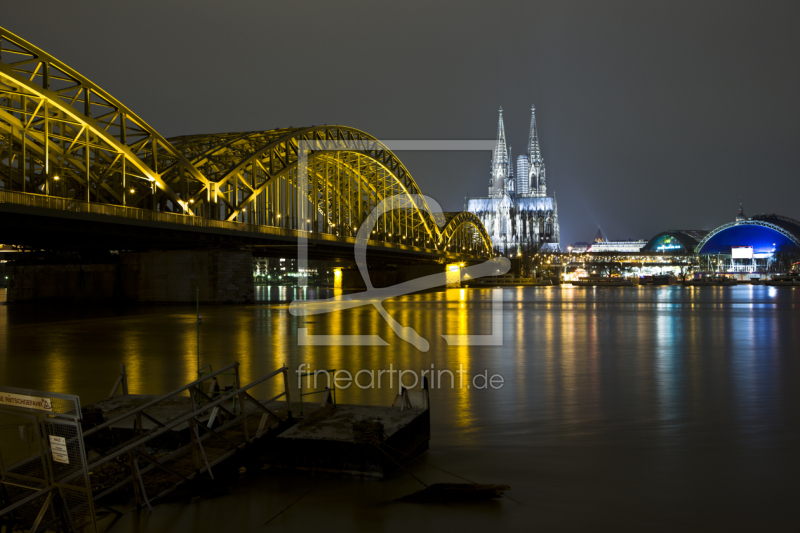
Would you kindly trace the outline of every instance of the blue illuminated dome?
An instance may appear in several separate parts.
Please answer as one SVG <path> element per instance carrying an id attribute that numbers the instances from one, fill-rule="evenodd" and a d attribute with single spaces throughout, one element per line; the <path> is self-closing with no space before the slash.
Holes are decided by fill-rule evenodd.
<path id="1" fill-rule="evenodd" d="M 697 247 L 696 251 L 701 255 L 718 254 L 731 255 L 731 248 L 740 246 L 753 247 L 753 254 L 769 254 L 784 246 L 800 251 L 800 222 L 787 217 L 776 215 L 759 215 L 748 219 L 741 220 L 721 226 L 710 232 Z"/>

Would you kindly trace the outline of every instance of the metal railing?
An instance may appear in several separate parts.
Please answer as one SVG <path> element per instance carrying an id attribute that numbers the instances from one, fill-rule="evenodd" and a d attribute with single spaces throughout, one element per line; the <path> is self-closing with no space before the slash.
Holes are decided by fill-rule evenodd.
<path id="1" fill-rule="evenodd" d="M 174 224 L 199 228 L 215 229 L 284 237 L 295 239 L 302 238 L 339 243 L 356 244 L 356 237 L 341 236 L 320 232 L 307 231 L 241 222 L 218 220 L 196 216 L 108 204 L 87 202 L 82 200 L 63 198 L 45 195 L 0 189 L 0 202 L 30 207 L 37 207 L 75 213 L 84 213 L 117 217 L 133 220 Z M 435 249 L 382 241 L 368 240 L 368 246 L 379 247 L 396 250 L 428 253 L 450 258 L 458 258 L 466 255 Z"/>
<path id="2" fill-rule="evenodd" d="M 328 369 L 326 370 L 321 370 L 299 374 L 299 390 L 300 414 L 302 417 L 303 413 L 303 397 L 306 396 L 330 392 L 333 406 L 336 407 L 336 386 L 335 379 L 332 377 L 336 371 L 336 369 Z M 316 377 L 321 374 L 325 374 L 328 382 L 331 386 L 327 386 L 321 390 L 307 392 L 303 393 L 302 380 L 303 377 L 314 376 L 314 382 L 316 386 Z"/>
<path id="3" fill-rule="evenodd" d="M 90 476 L 96 492 L 93 496 L 95 501 L 130 484 L 138 504 L 150 506 L 151 501 L 162 496 L 201 473 L 206 472 L 213 478 L 212 468 L 264 434 L 293 421 L 289 394 L 287 368 L 282 367 L 244 386 L 239 385 L 238 362 L 215 371 L 204 373 L 196 380 L 87 430 L 83 435 L 88 448 L 98 455 L 89 460 Z M 251 389 L 276 376 L 283 376 L 283 391 L 268 400 L 258 400 L 251 395 Z M 108 435 L 103 430 L 131 426 L 131 436 L 109 450 L 97 445 Z M 167 454 L 155 455 L 147 450 L 155 440 L 169 436 L 178 440 L 178 447 Z M 233 387 L 215 395 L 208 387 L 217 376 L 233 375 Z M 188 392 L 186 407 L 173 412 L 169 419 L 163 419 L 164 406 L 173 403 Z M 285 397 L 285 414 L 281 416 L 275 412 L 276 407 L 270 404 Z M 140 468 L 139 460 L 146 464 Z M 147 494 L 156 490 L 154 495 Z"/>
<path id="4" fill-rule="evenodd" d="M 0 421 L 13 422 L 29 436 L 27 450 L 21 459 L 14 448 L 12 439 L 0 439 L 0 456 L 15 459 L 12 464 L 6 465 L 0 457 L 0 521 L 8 520 L 19 528 L 34 531 L 38 529 L 96 529 L 91 487 L 82 433 L 80 399 L 74 395 L 7 387 L 0 387 L 0 395 L 7 396 L 6 405 L 0 405 Z M 9 396 L 16 405 L 8 405 Z"/>
<path id="5" fill-rule="evenodd" d="M 208 395 L 201 396 L 198 401 L 201 405 L 208 396 L 211 396 L 210 400 L 224 392 L 226 392 L 234 387 L 238 379 L 238 373 L 234 371 L 235 372 L 222 372 L 214 376 L 234 376 L 234 384 L 227 386 L 223 389 L 219 388 L 219 384 L 216 377 L 213 378 L 214 383 L 210 387 L 208 391 Z M 203 367 L 198 369 L 197 374 L 199 379 L 214 372 L 211 364 L 208 364 Z M 236 399 L 234 396 L 233 401 L 233 407 L 236 408 Z M 208 369 L 207 372 L 204 370 Z"/>

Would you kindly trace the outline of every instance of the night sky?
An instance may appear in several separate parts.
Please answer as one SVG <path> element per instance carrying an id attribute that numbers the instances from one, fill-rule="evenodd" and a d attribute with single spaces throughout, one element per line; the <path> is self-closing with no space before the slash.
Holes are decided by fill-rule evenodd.
<path id="1" fill-rule="evenodd" d="M 549 188 L 558 194 L 562 245 L 593 238 L 599 224 L 611 239 L 648 238 L 666 229 L 710 229 L 733 220 L 741 200 L 748 215 L 765 212 L 800 218 L 800 71 L 798 67 L 800 2 L 597 2 L 338 2 L 303 0 L 298 2 L 226 1 L 160 2 L 15 2 L 4 7 L 0 25 L 48 51 L 103 87 L 167 137 L 183 134 L 259 130 L 290 126 L 343 124 L 364 130 L 381 139 L 494 139 L 498 107 L 502 105 L 514 158 L 525 151 L 531 103 L 535 104 Z M 491 153 L 398 153 L 422 189 L 449 210 L 462 210 L 464 194 L 486 195 Z"/>

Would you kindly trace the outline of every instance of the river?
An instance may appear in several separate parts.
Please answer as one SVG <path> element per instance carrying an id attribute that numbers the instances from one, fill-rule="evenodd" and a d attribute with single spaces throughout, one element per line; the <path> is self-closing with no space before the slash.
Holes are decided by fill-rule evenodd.
<path id="1" fill-rule="evenodd" d="M 200 363 L 217 368 L 237 360 L 245 383 L 286 363 L 289 368 L 358 370 L 407 369 L 463 370 L 470 387 L 444 379 L 431 391 L 432 427 L 431 450 L 409 468 L 426 483 L 460 481 L 435 467 L 478 482 L 510 484 L 509 498 L 477 504 L 447 506 L 392 503 L 422 486 L 403 470 L 381 482 L 263 471 L 248 473 L 229 493 L 183 505 L 169 503 L 138 513 L 128 512 L 110 531 L 376 531 L 519 530 L 537 527 L 547 531 L 624 530 L 637 531 L 798 529 L 800 518 L 796 509 L 800 459 L 800 289 L 767 287 L 562 287 L 503 288 L 502 345 L 450 346 L 441 335 L 493 334 L 491 289 L 451 289 L 401 297 L 385 303 L 386 310 L 403 326 L 411 326 L 431 344 L 427 353 L 398 338 L 372 306 L 316 316 L 292 316 L 285 301 L 298 296 L 311 299 L 329 296 L 328 290 L 257 287 L 258 303 L 248 306 L 201 306 Z M 198 360 L 195 306 L 125 308 L 14 306 L 0 305 L 0 384 L 78 394 L 84 406 L 107 395 L 123 362 L 127 367 L 131 393 L 163 394 L 195 378 Z M 378 334 L 387 346 L 297 346 L 299 327 L 311 334 Z M 390 405 L 397 390 L 384 381 L 380 387 L 340 389 L 337 400 L 343 403 Z M 502 386 L 490 387 L 475 375 L 502 376 Z"/>

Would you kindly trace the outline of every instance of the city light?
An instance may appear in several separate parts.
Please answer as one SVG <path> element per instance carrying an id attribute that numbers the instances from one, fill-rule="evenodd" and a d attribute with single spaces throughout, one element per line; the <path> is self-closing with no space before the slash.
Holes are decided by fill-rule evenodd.
<path id="1" fill-rule="evenodd" d="M 668 6 L 581 10 L 555 1 L 544 10 L 528 5 L 368 5 L 370 20 L 354 20 L 353 10 L 306 5 L 287 15 L 268 3 L 228 2 L 213 11 L 182 6 L 190 21 L 159 32 L 159 11 L 138 25 L 136 5 L 90 11 L 16 2 L 13 27 L 31 37 L 78 36 L 87 78 L 55 58 L 76 55 L 67 48 L 46 52 L 0 27 L 0 199 L 4 219 L 0 303 L 0 455 L 3 459 L 1 529 L 109 529 L 118 521 L 137 529 L 236 530 L 264 526 L 340 530 L 423 528 L 505 530 L 510 523 L 566 529 L 709 529 L 752 524 L 774 531 L 798 521 L 790 495 L 798 422 L 796 355 L 800 349 L 800 223 L 795 199 L 799 162 L 789 154 L 797 105 L 792 60 L 800 48 L 794 31 L 799 6 Z M 130 108 L 88 78 L 104 80 L 141 100 Z M 455 124 L 456 140 L 437 140 L 429 124 Z M 706 112 L 710 102 L 734 103 L 723 122 Z M 734 216 L 736 195 L 760 214 Z M 162 102 L 170 102 L 203 102 L 182 115 Z M 485 390 L 489 374 L 508 379 L 503 390 Z M 665 106 L 642 81 L 662 81 Z M 416 68 L 425 55 L 436 57 L 434 69 Z M 458 83 L 458 99 L 441 89 L 448 81 Z M 329 374 L 352 376 L 350 391 Z M 214 68 L 190 84 L 203 61 Z M 608 56 L 629 69 L 602 68 Z M 398 48 L 393 24 L 409 37 Z M 357 480 L 312 479 L 314 472 Z M 401 152 L 422 150 L 416 161 Z"/>

